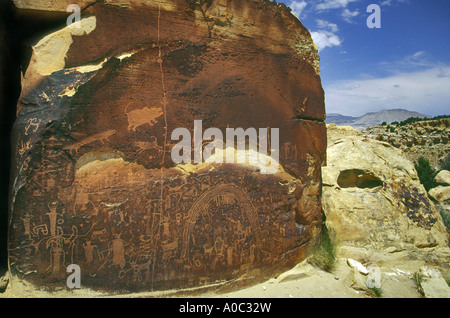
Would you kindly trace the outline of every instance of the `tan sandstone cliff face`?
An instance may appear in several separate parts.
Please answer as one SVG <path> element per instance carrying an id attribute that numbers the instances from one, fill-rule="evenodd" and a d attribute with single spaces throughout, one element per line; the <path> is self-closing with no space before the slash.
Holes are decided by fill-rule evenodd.
<path id="1" fill-rule="evenodd" d="M 78 264 L 81 268 L 83 286 L 111 291 L 180 288 L 236 279 L 245 274 L 247 278 L 270 276 L 303 259 L 319 235 L 321 220 L 321 167 L 325 160 L 326 134 L 323 90 L 320 81 L 317 49 L 308 32 L 286 7 L 269 1 L 172 1 L 122 1 L 84 2 L 80 29 L 65 28 L 43 37 L 34 47 L 29 67 L 25 72 L 14 132 L 15 157 L 13 175 L 10 238 L 10 261 L 12 273 L 39 286 L 65 288 L 68 264 Z M 171 151 L 178 141 L 171 140 L 171 132 L 180 127 L 188 129 L 193 137 L 194 120 L 203 120 L 203 130 L 214 127 L 225 133 L 227 128 L 279 128 L 279 146 L 280 169 L 272 175 L 261 174 L 261 165 L 204 163 L 197 165 L 176 165 L 171 158 Z M 23 9 L 58 11 L 65 10 L 66 2 L 17 1 L 16 6 Z"/>
<path id="2" fill-rule="evenodd" d="M 407 243 L 419 247 L 448 246 L 448 234 L 439 212 L 429 199 L 425 190 L 419 180 L 413 164 L 407 160 L 401 151 L 384 142 L 380 142 L 363 137 L 361 133 L 349 127 L 338 127 L 334 125 L 328 125 L 328 131 L 330 143 L 327 152 L 327 167 L 323 167 L 323 205 L 327 220 L 327 226 L 335 233 L 337 241 L 342 244 L 380 248 L 395 247 L 401 247 Z"/>

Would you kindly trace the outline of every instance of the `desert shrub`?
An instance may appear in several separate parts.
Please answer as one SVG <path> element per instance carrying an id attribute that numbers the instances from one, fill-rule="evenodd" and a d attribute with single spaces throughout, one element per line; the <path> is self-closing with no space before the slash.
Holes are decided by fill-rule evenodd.
<path id="1" fill-rule="evenodd" d="M 383 296 L 383 292 L 382 292 L 381 288 L 373 287 L 368 289 L 371 290 L 374 294 L 376 297 L 381 298 Z"/>
<path id="2" fill-rule="evenodd" d="M 434 120 L 445 119 L 450 118 L 450 115 L 440 115 L 431 118 L 427 117 L 423 118 L 415 117 L 411 117 L 405 120 L 400 122 L 399 125 L 402 126 L 409 124 L 412 124 L 418 122 L 422 122 Z M 447 125 L 447 122 L 444 122 L 445 125 Z"/>
<path id="3" fill-rule="evenodd" d="M 435 183 L 434 178 L 436 174 L 436 172 L 431 166 L 428 160 L 423 157 L 420 157 L 418 161 L 415 163 L 415 167 L 419 177 L 420 181 L 424 187 L 427 191 L 435 187 Z"/>
<path id="4" fill-rule="evenodd" d="M 321 236 L 319 244 L 313 251 L 311 256 L 308 259 L 308 261 L 311 265 L 316 266 L 325 271 L 330 272 L 334 271 L 336 267 L 336 248 L 334 243 L 331 238 L 328 230 L 326 226 L 326 218 L 324 213 L 322 210 L 322 223 Z"/>
<path id="5" fill-rule="evenodd" d="M 421 285 L 423 280 L 422 276 L 420 275 L 421 274 L 417 272 L 413 274 L 413 280 L 420 295 L 423 297 L 425 296 L 423 289 Z"/>
<path id="6" fill-rule="evenodd" d="M 400 122 L 399 125 L 402 126 L 406 126 L 404 125 L 415 123 L 415 122 L 424 121 L 424 119 L 422 118 L 415 117 L 411 117 L 405 120 Z"/>

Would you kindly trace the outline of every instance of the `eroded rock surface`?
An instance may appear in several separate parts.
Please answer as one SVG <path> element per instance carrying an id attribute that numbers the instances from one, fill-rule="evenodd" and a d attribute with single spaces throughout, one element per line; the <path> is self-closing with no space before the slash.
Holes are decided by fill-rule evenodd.
<path id="1" fill-rule="evenodd" d="M 86 4 L 80 29 L 64 28 L 41 39 L 34 47 L 30 64 L 24 76 L 13 140 L 16 148 L 13 178 L 9 253 L 12 274 L 43 287 L 65 288 L 68 264 L 78 264 L 81 269 L 83 286 L 116 292 L 187 287 L 239 278 L 243 273 L 249 278 L 271 275 L 302 260 L 320 232 L 321 214 L 321 167 L 325 160 L 326 138 L 323 89 L 320 81 L 317 50 L 308 32 L 286 7 L 269 1 L 173 1 L 107 1 Z M 176 165 L 171 158 L 171 151 L 177 142 L 171 139 L 171 132 L 178 127 L 187 128 L 194 137 L 194 120 L 203 120 L 203 130 L 214 127 L 225 133 L 227 128 L 279 128 L 279 146 L 280 169 L 276 174 L 262 174 L 257 166 L 242 164 L 220 164 Z M 19 8 L 61 11 L 61 3 L 50 8 L 44 3 L 16 1 Z"/>
<path id="2" fill-rule="evenodd" d="M 448 236 L 447 231 L 439 212 L 433 203 L 429 199 L 426 191 L 420 183 L 413 164 L 405 158 L 401 151 L 386 143 L 364 138 L 358 130 L 351 134 L 352 128 L 342 128 L 335 125 L 328 125 L 328 131 L 330 143 L 327 152 L 327 167 L 323 167 L 323 205 L 327 220 L 327 227 L 336 235 L 336 239 L 340 244 L 358 246 L 368 246 L 376 248 L 398 247 L 407 244 L 419 247 L 448 246 Z"/>
<path id="3" fill-rule="evenodd" d="M 363 131 L 364 136 L 368 138 L 374 139 L 386 142 L 403 151 L 406 158 L 415 163 L 422 157 L 428 160 L 433 168 L 440 170 L 448 156 L 450 149 L 450 119 L 446 118 L 442 119 L 421 121 L 411 124 L 407 124 L 403 126 L 394 125 L 380 126 L 376 126 L 370 127 Z"/>

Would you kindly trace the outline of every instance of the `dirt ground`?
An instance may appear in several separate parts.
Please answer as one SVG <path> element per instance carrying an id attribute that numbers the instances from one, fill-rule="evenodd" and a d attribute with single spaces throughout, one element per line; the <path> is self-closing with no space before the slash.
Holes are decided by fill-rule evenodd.
<path id="1" fill-rule="evenodd" d="M 37 289 L 26 282 L 13 276 L 5 292 L 0 294 L 0 298 L 12 298 L 16 297 L 27 298 L 72 298 L 77 297 L 86 298 L 121 297 L 154 297 L 237 298 L 374 298 L 378 297 L 393 298 L 450 298 L 450 288 L 447 282 L 450 276 L 450 248 L 402 249 L 387 249 L 382 251 L 346 246 L 341 246 L 338 250 L 335 269 L 331 272 L 324 271 L 312 265 L 306 260 L 279 276 L 245 288 L 236 288 L 231 291 L 229 287 L 219 284 L 190 289 L 112 295 L 83 288 L 70 290 L 67 289 L 52 293 Z"/>

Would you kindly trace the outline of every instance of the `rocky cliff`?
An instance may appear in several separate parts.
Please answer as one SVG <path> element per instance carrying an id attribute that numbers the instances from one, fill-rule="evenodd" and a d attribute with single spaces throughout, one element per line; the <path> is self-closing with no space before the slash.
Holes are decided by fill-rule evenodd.
<path id="1" fill-rule="evenodd" d="M 402 150 L 407 158 L 414 163 L 421 157 L 427 159 L 434 168 L 439 170 L 450 151 L 450 118 L 422 121 L 402 126 L 397 125 L 377 126 L 370 127 L 363 131 L 363 135 L 370 139 L 374 139 L 386 142 L 397 148 Z"/>
<path id="2" fill-rule="evenodd" d="M 9 254 L 12 274 L 44 288 L 66 288 L 67 265 L 76 264 L 81 268 L 83 286 L 113 292 L 150 290 L 187 287 L 238 279 L 245 274 L 247 279 L 271 276 L 304 259 L 319 235 L 321 223 L 321 167 L 325 160 L 326 141 L 324 97 L 320 79 L 317 49 L 309 33 L 284 5 L 262 0 L 230 1 L 188 1 L 184 0 L 144 1 L 81 1 L 82 18 L 78 27 L 64 27 L 40 38 L 32 48 L 32 55 L 22 81 L 22 88 L 13 134 L 14 152 Z M 212 137 L 202 139 L 204 131 L 211 127 L 215 138 L 232 128 L 255 129 L 259 132 L 257 156 L 279 155 L 279 169 L 273 174 L 261 174 L 266 164 L 194 162 L 175 163 L 172 156 L 179 142 L 172 135 L 178 127 L 190 135 L 185 142 L 194 146 L 187 158 L 193 158 L 211 145 Z M 67 1 L 37 1 L 15 0 L 19 15 L 27 16 L 34 12 L 66 12 Z M 231 143 L 238 156 L 246 142 Z M 202 120 L 202 127 L 195 126 L 195 120 Z"/>

